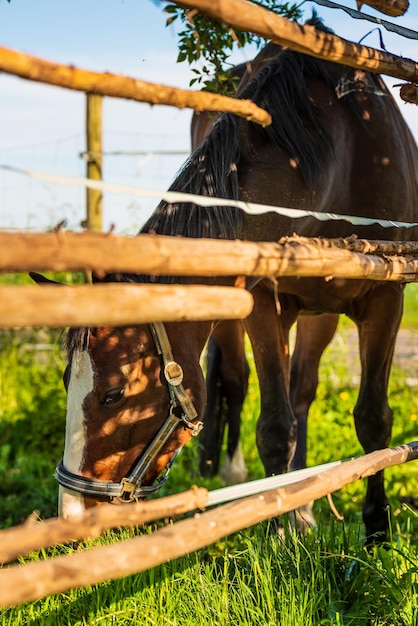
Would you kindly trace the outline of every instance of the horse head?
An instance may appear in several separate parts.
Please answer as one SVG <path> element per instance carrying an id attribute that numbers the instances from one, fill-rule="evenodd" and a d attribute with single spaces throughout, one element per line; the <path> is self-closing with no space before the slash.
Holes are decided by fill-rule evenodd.
<path id="1" fill-rule="evenodd" d="M 102 502 L 123 502 L 145 497 L 159 489 L 168 477 L 168 472 L 178 452 L 202 427 L 201 421 L 206 401 L 206 388 L 199 362 L 200 355 L 210 330 L 210 322 L 195 322 L 193 332 L 185 332 L 184 322 L 165 324 L 159 323 L 125 327 L 78 328 L 69 330 L 67 338 L 68 363 L 63 377 L 67 395 L 66 433 L 64 455 L 56 470 L 56 477 L 60 485 L 59 512 L 65 517 L 71 517 L 81 513 L 87 508 Z M 32 275 L 37 282 L 46 282 L 40 276 Z"/>

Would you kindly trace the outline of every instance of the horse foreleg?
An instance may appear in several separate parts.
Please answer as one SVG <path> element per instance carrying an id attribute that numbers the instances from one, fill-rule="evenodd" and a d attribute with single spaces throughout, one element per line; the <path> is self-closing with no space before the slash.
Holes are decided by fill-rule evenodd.
<path id="1" fill-rule="evenodd" d="M 228 425 L 227 452 L 221 471 L 221 475 L 225 482 L 234 484 L 245 481 L 248 473 L 243 456 L 240 437 L 241 431 L 241 414 L 248 387 L 249 367 L 245 353 L 245 333 L 242 321 L 238 320 L 229 320 L 219 324 L 222 335 L 217 334 L 216 338 L 221 341 L 222 350 L 221 371 L 221 383 L 227 406 L 227 421 Z"/>
<path id="2" fill-rule="evenodd" d="M 403 311 L 403 285 L 384 283 L 376 285 L 365 302 L 355 309 L 353 318 L 358 327 L 361 367 L 361 381 L 358 399 L 354 411 L 355 424 L 358 437 L 365 453 L 384 448 L 390 444 L 393 418 L 392 411 L 389 406 L 387 391 L 396 337 Z M 363 510 L 363 518 L 368 539 L 385 539 L 388 525 L 388 516 L 387 511 L 388 501 L 385 493 L 383 471 L 368 479 L 367 490 Z"/>
<path id="3" fill-rule="evenodd" d="M 207 369 L 206 378 L 207 402 L 204 420 L 204 427 L 199 437 L 200 449 L 199 469 L 202 476 L 209 477 L 215 476 L 219 470 L 220 457 L 226 419 L 224 408 L 224 401 L 220 376 L 220 372 L 222 356 L 222 350 L 213 336 L 209 338 L 207 353 Z"/>
<path id="4" fill-rule="evenodd" d="M 297 423 L 297 441 L 295 454 L 291 463 L 291 470 L 302 469 L 306 467 L 307 433 L 307 419 L 310 406 L 315 397 L 318 383 L 318 371 L 320 359 L 324 351 L 334 336 L 338 323 L 339 316 L 332 314 L 325 314 L 312 316 L 299 316 L 297 323 L 295 347 L 291 358 L 290 389 L 290 399 Z M 293 523 L 299 528 L 312 527 L 316 525 L 312 512 L 313 502 L 309 502 L 295 511 Z"/>
<path id="5" fill-rule="evenodd" d="M 297 422 L 297 441 L 296 450 L 291 465 L 291 470 L 302 469 L 306 467 L 307 433 L 307 418 L 310 406 L 315 398 L 318 384 L 318 370 L 321 357 L 325 349 L 329 344 L 334 336 L 338 323 L 339 316 L 332 314 L 325 314 L 312 316 L 299 316 L 297 324 L 295 347 L 291 359 L 290 388 L 290 400 Z"/>
<path id="6" fill-rule="evenodd" d="M 207 392 L 208 400 L 205 418 L 205 428 L 201 436 L 202 445 L 200 459 L 200 466 L 202 475 L 214 476 L 218 471 L 225 426 L 227 425 L 227 450 L 221 473 L 225 482 L 230 483 L 242 482 L 246 479 L 247 471 L 244 460 L 240 440 L 241 413 L 248 386 L 249 368 L 245 353 L 245 334 L 242 320 L 226 320 L 217 324 L 214 329 L 208 345 L 207 368 Z"/>
<path id="7" fill-rule="evenodd" d="M 296 304 L 291 300 L 281 301 L 281 312 L 278 313 L 274 292 L 270 283 L 264 281 L 253 288 L 254 308 L 252 313 L 244 322 L 250 338 L 259 380 L 261 409 L 257 424 L 256 440 L 259 453 L 266 475 L 279 474 L 287 471 L 294 453 L 296 442 L 296 422 L 289 399 L 289 329 L 297 317 Z"/>

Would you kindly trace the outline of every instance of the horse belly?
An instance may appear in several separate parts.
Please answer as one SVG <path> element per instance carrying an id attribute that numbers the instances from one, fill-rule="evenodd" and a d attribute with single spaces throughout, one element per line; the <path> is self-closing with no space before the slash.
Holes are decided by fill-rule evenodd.
<path id="1" fill-rule="evenodd" d="M 354 301 L 363 298 L 377 281 L 365 281 L 336 278 L 327 279 L 323 278 L 278 277 L 278 291 L 281 302 L 283 297 L 288 295 L 297 297 L 298 309 L 316 313 L 349 314 Z"/>

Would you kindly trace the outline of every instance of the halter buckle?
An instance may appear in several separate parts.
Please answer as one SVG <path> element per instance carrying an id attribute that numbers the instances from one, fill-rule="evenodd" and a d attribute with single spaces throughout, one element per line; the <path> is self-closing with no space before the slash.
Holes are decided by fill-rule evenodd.
<path id="1" fill-rule="evenodd" d="M 169 361 L 164 368 L 164 374 L 167 381 L 170 385 L 174 386 L 178 386 L 182 383 L 183 379 L 183 371 L 181 365 L 174 361 Z"/>
<path id="2" fill-rule="evenodd" d="M 195 423 L 188 421 L 187 420 L 186 426 L 192 431 L 191 433 L 193 437 L 198 436 L 203 428 L 204 425 L 202 421 L 199 421 Z M 183 421 L 185 421 L 184 418 Z"/>
<path id="3" fill-rule="evenodd" d="M 121 490 L 118 499 L 125 502 L 130 502 L 135 499 L 135 495 L 136 483 L 130 482 L 128 478 L 123 478 L 121 481 Z"/>

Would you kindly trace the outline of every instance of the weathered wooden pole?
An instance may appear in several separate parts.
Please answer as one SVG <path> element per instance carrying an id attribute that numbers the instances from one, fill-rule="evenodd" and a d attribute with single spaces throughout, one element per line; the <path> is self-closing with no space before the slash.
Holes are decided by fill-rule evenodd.
<path id="1" fill-rule="evenodd" d="M 180 0 L 176 0 L 176 4 L 182 7 L 196 10 L 220 22 L 227 24 L 233 28 L 254 33 L 274 42 L 312 56 L 363 70 L 406 79 L 416 83 L 418 78 L 418 64 L 414 61 L 372 48 L 351 42 L 330 33 L 323 32 L 310 25 L 303 25 L 289 20 L 263 7 L 241 0 Z"/>
<path id="2" fill-rule="evenodd" d="M 205 110 L 218 111 L 230 111 L 247 119 L 265 126 L 271 124 L 271 117 L 269 113 L 257 106 L 249 100 L 239 100 L 226 96 L 200 91 L 188 90 L 147 82 L 130 77 L 112 74 L 108 72 L 103 73 L 93 72 L 72 66 L 62 65 L 0 46 L 0 71 L 19 76 L 26 79 L 84 92 L 156 104 L 163 104 L 180 108 L 190 107 L 198 113 Z"/>
<path id="3" fill-rule="evenodd" d="M 4 328 L 37 326 L 56 327 L 102 326 L 107 325 L 119 326 L 160 321 L 164 322 L 193 320 L 197 321 L 244 318 L 250 314 L 253 306 L 253 296 L 244 289 L 230 287 L 191 285 L 112 284 L 59 286 L 52 285 L 32 286 L 3 286 L 0 291 L 0 327 Z"/>
<path id="4" fill-rule="evenodd" d="M 233 240 L 196 239 L 158 235 L 142 234 L 135 237 L 126 237 L 93 233 L 50 232 L 46 233 L 0 233 L 0 271 L 16 272 L 53 270 L 58 271 L 94 271 L 99 275 L 109 273 L 128 272 L 144 274 L 180 276 L 300 276 L 381 280 L 404 282 L 418 282 L 418 242 L 389 242 L 345 239 L 339 240 L 298 237 L 285 238 L 279 242 L 256 242 Z M 6 311 L 9 302 L 3 298 Z M 372 251 L 376 254 L 362 254 Z"/>
<path id="5" fill-rule="evenodd" d="M 86 137 L 87 167 L 86 176 L 90 179 L 100 181 L 102 180 L 102 119 L 103 97 L 96 94 L 86 93 Z M 102 191 L 97 189 L 86 188 L 86 226 L 89 231 L 100 232 L 103 230 L 103 208 Z"/>
<path id="6" fill-rule="evenodd" d="M 143 501 L 116 506 L 112 504 L 89 508 L 86 512 L 75 518 L 52 518 L 40 521 L 36 521 L 31 517 L 19 526 L 0 530 L 0 564 L 9 562 L 32 551 L 76 540 L 92 539 L 101 535 L 106 529 L 130 526 L 141 526 L 160 519 L 174 517 L 192 511 L 205 509 L 208 503 L 209 491 L 195 486 L 184 492 L 153 500 Z"/>
<path id="7" fill-rule="evenodd" d="M 409 7 L 409 0 L 357 0 L 357 7 L 359 11 L 363 4 L 367 5 L 385 14 L 393 17 L 397 17 L 405 14 Z"/>

